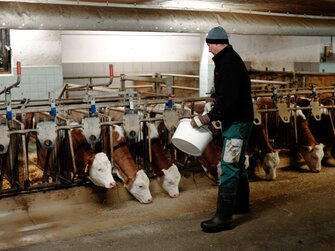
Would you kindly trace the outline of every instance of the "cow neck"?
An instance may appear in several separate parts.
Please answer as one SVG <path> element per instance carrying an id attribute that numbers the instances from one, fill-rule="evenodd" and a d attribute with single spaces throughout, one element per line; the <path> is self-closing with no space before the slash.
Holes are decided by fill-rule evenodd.
<path id="1" fill-rule="evenodd" d="M 76 160 L 76 166 L 78 174 L 89 176 L 89 173 L 90 169 L 92 166 L 95 156 L 95 154 L 93 150 L 83 147 L 79 149 L 78 149 L 75 160 Z"/>
<path id="2" fill-rule="evenodd" d="M 114 146 L 113 145 L 113 150 L 114 152 L 121 148 L 121 147 L 126 146 L 127 146 L 126 142 L 120 142 L 120 143 Z"/>
<path id="3" fill-rule="evenodd" d="M 308 122 L 304 119 L 299 116 L 297 116 L 298 134 L 298 140 L 300 145 L 305 146 L 313 146 L 313 147 L 318 144 L 311 132 L 308 126 Z"/>
<path id="4" fill-rule="evenodd" d="M 138 169 L 129 151 L 128 150 L 126 142 L 122 142 L 117 145 L 113 147 L 113 159 L 115 164 L 118 168 L 119 172 L 123 179 L 125 184 L 128 184 L 133 182 L 136 178 L 136 174 L 138 170 Z"/>
<path id="5" fill-rule="evenodd" d="M 119 167 L 118 169 L 119 173 L 122 177 L 123 181 L 125 187 L 130 188 L 134 181 L 135 181 L 136 177 L 136 173 L 129 174 L 131 173 L 127 172 L 124 172 L 126 171 L 122 170 L 118 164 L 115 164 Z"/>
<path id="6" fill-rule="evenodd" d="M 165 154 L 158 138 L 154 139 L 152 139 L 152 143 L 151 148 L 153 163 L 153 167 L 155 171 L 158 176 L 163 176 L 164 174 L 162 170 L 166 170 L 170 168 L 172 164 L 171 163 Z"/>

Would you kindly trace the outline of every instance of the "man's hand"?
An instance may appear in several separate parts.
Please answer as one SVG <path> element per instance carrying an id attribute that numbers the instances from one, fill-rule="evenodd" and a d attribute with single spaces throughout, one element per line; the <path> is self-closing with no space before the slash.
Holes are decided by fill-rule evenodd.
<path id="1" fill-rule="evenodd" d="M 192 118 L 191 121 L 191 126 L 194 128 L 200 128 L 202 126 L 206 125 L 210 123 L 210 119 L 208 115 L 206 114 L 202 115 L 198 115 Z"/>
<path id="2" fill-rule="evenodd" d="M 215 103 L 216 101 L 216 99 L 212 97 L 206 97 L 205 100 L 206 103 L 211 102 L 211 103 Z"/>

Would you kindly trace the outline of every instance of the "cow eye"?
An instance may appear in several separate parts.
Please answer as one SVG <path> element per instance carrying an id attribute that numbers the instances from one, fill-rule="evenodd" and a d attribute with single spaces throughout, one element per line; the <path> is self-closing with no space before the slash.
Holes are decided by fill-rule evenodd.
<path id="1" fill-rule="evenodd" d="M 138 187 L 142 189 L 143 187 L 143 185 L 139 185 Z"/>
<path id="2" fill-rule="evenodd" d="M 102 168 L 101 167 L 96 169 L 98 170 L 96 171 L 100 171 L 98 172 L 102 171 Z"/>

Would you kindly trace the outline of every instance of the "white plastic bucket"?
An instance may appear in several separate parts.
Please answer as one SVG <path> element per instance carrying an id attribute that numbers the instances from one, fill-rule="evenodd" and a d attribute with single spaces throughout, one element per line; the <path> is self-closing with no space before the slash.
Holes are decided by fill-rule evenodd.
<path id="1" fill-rule="evenodd" d="M 171 140 L 175 147 L 184 152 L 191 155 L 196 156 L 200 156 L 208 144 L 212 139 L 212 132 L 205 126 L 198 128 L 193 128 L 190 123 L 192 119 L 181 119 L 177 128 Z"/>

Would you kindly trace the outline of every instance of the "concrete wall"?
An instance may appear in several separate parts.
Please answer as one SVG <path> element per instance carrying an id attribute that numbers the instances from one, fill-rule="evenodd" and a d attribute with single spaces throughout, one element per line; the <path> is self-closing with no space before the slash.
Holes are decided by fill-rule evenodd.
<path id="1" fill-rule="evenodd" d="M 294 62 L 309 62 L 311 63 L 320 62 L 320 37 L 288 36 L 252 36 L 232 35 L 230 38 L 230 42 L 243 58 L 243 60 L 251 62 L 251 68 L 258 70 L 265 70 L 266 67 L 270 70 L 279 71 L 283 70 L 284 67 L 286 71 L 294 71 Z"/>
<path id="2" fill-rule="evenodd" d="M 148 74 L 161 73 L 200 74 L 200 96 L 205 95 L 210 89 L 213 83 L 213 72 L 214 66 L 205 41 L 205 34 L 154 33 L 122 32 L 104 32 L 25 30 L 11 30 L 12 62 L 21 61 L 22 65 L 22 79 L 20 87 L 13 90 L 13 98 L 47 98 L 49 91 L 56 93 L 63 86 L 63 77 L 80 76 L 108 76 L 108 64 L 113 62 L 115 75 L 124 74 Z M 331 38 L 288 36 L 260 36 L 230 35 L 229 39 L 234 48 L 248 64 L 251 68 L 259 70 L 279 70 L 294 71 L 297 67 L 316 70 L 333 71 L 334 62 L 326 62 L 320 66 L 320 55 L 325 44 L 333 43 Z M 0 89 L 16 82 L 15 67 L 12 74 L 6 75 L 0 75 Z"/>
<path id="3" fill-rule="evenodd" d="M 199 34 L 154 33 L 142 32 L 110 32 L 88 31 L 64 31 L 62 34 L 62 56 L 64 77 L 91 76 L 109 76 L 109 64 L 113 64 L 115 77 L 121 74 L 131 75 L 140 74 L 170 73 L 199 75 L 199 67 L 200 53 L 199 55 L 200 41 Z M 65 80 L 72 83 L 86 84 L 88 80 L 72 80 Z M 108 83 L 108 79 L 95 79 L 93 83 Z M 120 81 L 116 77 L 113 82 L 113 86 L 120 86 Z M 132 84 L 129 80 L 126 84 Z"/>

